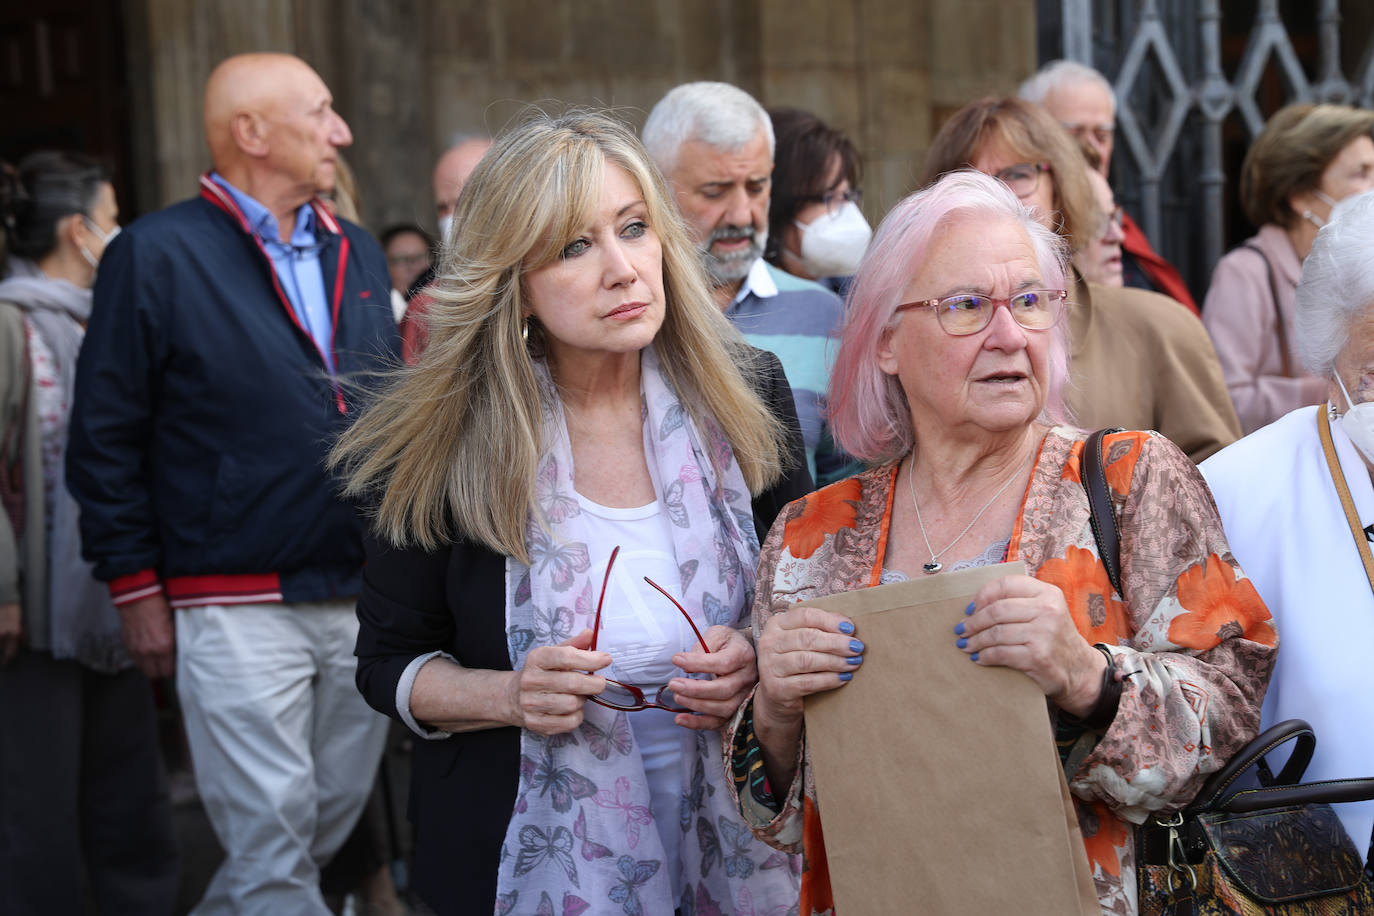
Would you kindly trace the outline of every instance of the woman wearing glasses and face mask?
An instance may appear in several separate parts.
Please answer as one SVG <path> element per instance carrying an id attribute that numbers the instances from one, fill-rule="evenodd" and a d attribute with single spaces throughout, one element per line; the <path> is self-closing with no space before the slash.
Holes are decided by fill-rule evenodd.
<path id="1" fill-rule="evenodd" d="M 1294 354 L 1294 296 L 1302 264 L 1337 201 L 1374 187 L 1374 112 L 1345 105 L 1289 105 L 1272 116 L 1249 149 L 1241 170 L 1238 195 L 1248 219 L 1259 228 L 1259 232 L 1216 263 L 1204 305 L 1203 320 L 1213 339 L 1230 392 L 1245 433 L 1253 432 L 1298 407 L 1320 403 L 1327 395 L 1327 379 L 1304 372 Z"/>
<path id="2" fill-rule="evenodd" d="M 372 706 L 405 722 L 417 735 L 411 810 L 417 829 L 416 887 L 437 913 L 723 911 L 784 908 L 796 900 L 797 878 L 788 861 L 749 836 L 724 787 L 719 729 L 755 681 L 754 652 L 742 633 L 761 534 L 784 502 L 810 489 L 789 389 L 776 358 L 748 347 L 713 304 L 700 263 L 661 178 L 630 131 L 602 114 L 576 114 L 557 119 L 537 116 L 498 139 L 464 188 L 429 316 L 429 345 L 340 442 L 334 457 L 347 471 L 349 491 L 377 507 L 359 611 L 358 684 Z"/>
<path id="3" fill-rule="evenodd" d="M 1085 429 L 1109 426 L 1159 430 L 1197 462 L 1239 437 L 1240 429 L 1211 342 L 1198 320 L 1167 297 L 1136 289 L 1099 286 L 1074 272 L 1065 286 L 1069 293 L 1067 316 L 1074 384 L 1064 395 L 1074 416 Z M 936 136 L 925 164 L 923 180 L 927 184 L 947 172 L 971 166 L 1004 181 L 1043 226 L 1059 234 L 1074 255 L 1091 242 L 1100 225 L 1099 210 L 1083 157 L 1068 134 L 1042 107 L 1013 98 L 988 98 L 970 103 L 953 115 Z"/>
<path id="4" fill-rule="evenodd" d="M 769 110 L 776 140 L 769 212 L 769 240 L 764 256 L 771 264 L 798 277 L 823 283 L 843 296 L 871 237 L 871 229 L 859 207 L 862 197 L 860 187 L 861 161 L 857 151 L 845 134 L 828 126 L 809 111 L 787 108 Z"/>
<path id="5" fill-rule="evenodd" d="M 1186 805 L 1205 777 L 1254 736 L 1276 641 L 1267 610 L 1231 556 L 1206 487 L 1190 460 L 1157 432 L 1117 432 L 1103 442 L 1106 477 L 1120 526 L 1124 594 L 1116 592 L 1099 555 L 1079 470 L 1086 433 L 1066 424 L 1065 267 L 1062 241 L 1028 214 L 1005 184 L 965 169 L 900 202 L 882 223 L 854 282 L 829 395 L 837 440 L 873 468 L 794 502 L 782 512 L 764 543 L 754 613 L 760 684 L 733 724 L 731 761 L 743 813 L 757 833 L 784 850 L 804 849 L 803 914 L 830 912 L 821 827 L 826 799 L 816 791 L 801 732 L 804 697 L 863 678 L 864 634 L 847 618 L 794 603 L 830 594 L 1010 560 L 1023 560 L 1030 575 L 1006 577 L 981 589 L 960 619 L 950 621 L 948 652 L 963 653 L 975 664 L 1022 670 L 1047 697 L 1104 913 L 1135 912 L 1133 822 Z"/>
<path id="6" fill-rule="evenodd" d="M 64 484 L 63 457 L 77 362 L 92 304 L 91 287 L 107 244 L 118 234 L 118 209 L 108 170 L 87 156 L 68 152 L 39 152 L 0 174 L 0 229 L 9 251 L 8 276 L 0 285 L 0 605 L 0 790 L 0 824 L 17 842 L 0 841 L 0 908 L 14 914 L 85 912 L 87 896 L 104 912 L 168 913 L 175 907 L 178 872 L 167 787 L 160 760 L 152 688 L 124 649 L 119 613 L 81 555 L 77 505 Z"/>

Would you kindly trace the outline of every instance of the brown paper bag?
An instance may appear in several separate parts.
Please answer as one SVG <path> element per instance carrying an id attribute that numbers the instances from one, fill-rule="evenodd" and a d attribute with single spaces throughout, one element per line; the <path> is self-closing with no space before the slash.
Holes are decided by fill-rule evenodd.
<path id="1" fill-rule="evenodd" d="M 1043 693 L 1028 677 L 1012 669 L 979 667 L 955 646 L 954 628 L 974 593 L 987 582 L 1026 570 L 1016 561 L 826 597 L 804 603 L 850 616 L 866 646 L 863 665 L 844 688 L 808 697 L 804 715 L 838 916 L 889 916 L 900 913 L 981 916 L 995 912 L 1038 916 L 1097 916 L 1100 912 L 1082 840 L 1055 747 Z"/>

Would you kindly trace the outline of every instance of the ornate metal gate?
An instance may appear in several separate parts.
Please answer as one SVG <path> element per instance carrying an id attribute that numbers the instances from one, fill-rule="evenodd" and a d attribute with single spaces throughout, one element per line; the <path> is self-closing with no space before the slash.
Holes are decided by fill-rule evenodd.
<path id="1" fill-rule="evenodd" d="M 1342 29 L 1342 0 L 1315 0 L 1316 56 L 1301 60 L 1277 0 L 1242 3 L 1206 0 L 1041 0 L 1041 57 L 1063 56 L 1096 67 L 1113 82 L 1118 100 L 1118 153 L 1113 178 L 1118 194 L 1160 251 L 1176 263 L 1197 293 L 1204 289 L 1212 268 L 1227 246 L 1226 160 L 1223 151 L 1223 130 L 1228 118 L 1238 113 L 1248 141 L 1258 133 L 1270 111 L 1261 111 L 1261 83 L 1272 89 L 1274 69 L 1282 82 L 1284 102 L 1329 101 L 1374 107 L 1374 42 L 1367 8 L 1346 1 L 1356 27 Z M 1230 75 L 1223 71 L 1223 35 L 1236 36 L 1247 13 L 1253 16 L 1239 61 Z M 1350 79 L 1343 73 L 1342 58 L 1357 61 Z"/>

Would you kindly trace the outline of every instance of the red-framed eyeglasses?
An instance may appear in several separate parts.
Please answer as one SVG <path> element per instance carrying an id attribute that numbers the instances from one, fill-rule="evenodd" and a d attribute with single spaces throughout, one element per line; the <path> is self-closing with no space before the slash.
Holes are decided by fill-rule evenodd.
<path id="1" fill-rule="evenodd" d="M 692 712 L 677 704 L 667 684 L 651 689 L 654 700 L 648 700 L 645 688 L 606 678 L 607 687 L 603 693 L 589 698 L 593 702 L 605 707 L 626 712 L 655 708 L 677 713 Z M 590 650 L 595 652 L 599 636 L 602 608 L 611 571 L 620 549 L 618 544 L 610 554 L 597 607 Z M 657 583 L 645 576 L 644 581 L 668 599 L 688 623 L 704 652 L 710 652 L 700 631 L 688 613 L 670 593 Z"/>

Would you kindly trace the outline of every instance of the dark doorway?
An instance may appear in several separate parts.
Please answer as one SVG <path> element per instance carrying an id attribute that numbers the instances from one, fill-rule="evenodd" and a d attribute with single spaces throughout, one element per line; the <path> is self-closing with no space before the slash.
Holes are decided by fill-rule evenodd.
<path id="1" fill-rule="evenodd" d="M 29 152 L 42 149 L 76 150 L 102 159 L 111 165 L 123 223 L 132 219 L 134 197 L 130 164 L 129 98 L 122 11 L 124 3 L 107 0 L 45 0 L 40 4 L 5 4 L 0 13 L 0 158 L 12 163 Z"/>

